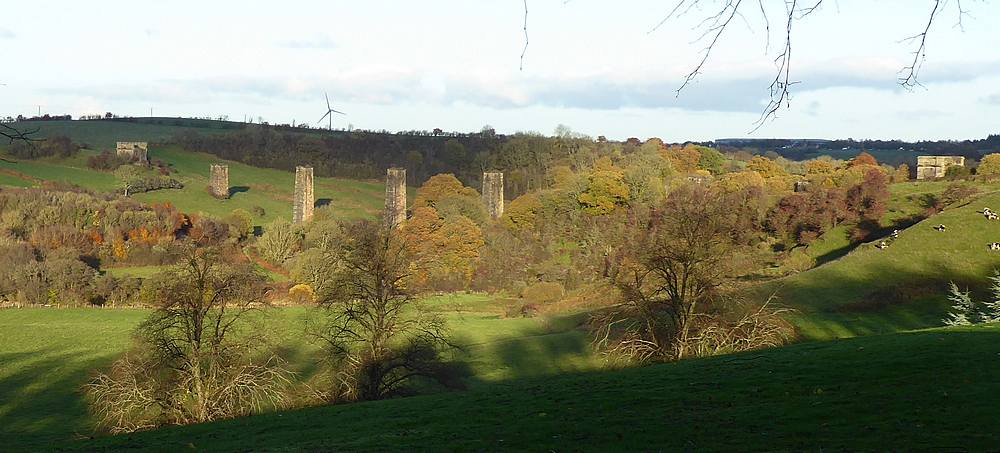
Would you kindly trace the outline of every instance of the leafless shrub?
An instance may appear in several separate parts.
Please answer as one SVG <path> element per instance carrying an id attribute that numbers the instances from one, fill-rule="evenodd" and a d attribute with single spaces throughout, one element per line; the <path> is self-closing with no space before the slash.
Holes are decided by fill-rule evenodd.
<path id="1" fill-rule="evenodd" d="M 728 312 L 739 314 L 735 320 L 726 320 L 707 314 L 698 315 L 703 322 L 696 335 L 691 337 L 689 347 L 694 356 L 707 356 L 753 350 L 780 346 L 786 343 L 794 335 L 794 328 L 783 318 L 792 310 L 774 305 L 773 295 L 762 304 L 755 306 L 744 301 L 734 301 Z"/>
<path id="2" fill-rule="evenodd" d="M 198 249 L 188 243 L 181 252 L 182 264 L 154 278 L 154 291 L 157 309 L 136 329 L 133 349 L 115 362 L 107 373 L 100 373 L 84 388 L 100 426 L 114 433 L 135 431 L 163 425 L 197 423 L 253 413 L 286 405 L 285 391 L 291 384 L 291 374 L 283 368 L 278 357 L 260 348 L 263 342 L 249 315 L 265 305 L 263 279 L 250 268 L 226 264 L 218 253 L 211 249 Z"/>
<path id="3" fill-rule="evenodd" d="M 780 346 L 788 342 L 794 336 L 794 328 L 782 317 L 791 310 L 775 305 L 770 297 L 765 303 L 756 305 L 741 301 L 727 303 L 723 311 L 693 313 L 689 336 L 670 335 L 669 328 L 649 322 L 650 317 L 643 317 L 630 310 L 613 309 L 592 316 L 589 327 L 594 337 L 594 345 L 610 362 L 620 365 L 635 363 L 646 363 L 658 360 L 708 356 Z M 682 358 L 675 353 L 680 350 L 686 351 Z"/>

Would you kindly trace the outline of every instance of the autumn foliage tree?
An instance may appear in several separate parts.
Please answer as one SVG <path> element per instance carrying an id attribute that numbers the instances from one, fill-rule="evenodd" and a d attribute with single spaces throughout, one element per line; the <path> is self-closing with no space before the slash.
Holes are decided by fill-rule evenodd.
<path id="1" fill-rule="evenodd" d="M 846 196 L 847 208 L 862 220 L 879 221 L 885 214 L 889 197 L 887 178 L 885 174 L 878 169 L 870 169 L 865 172 L 862 182 L 848 189 Z"/>
<path id="2" fill-rule="evenodd" d="M 470 197 L 474 198 L 478 197 L 478 193 L 474 189 L 466 187 L 452 174 L 439 174 L 431 177 L 418 189 L 414 202 L 414 207 L 437 207 L 437 204 L 442 200 L 453 197 Z"/>
<path id="3" fill-rule="evenodd" d="M 976 175 L 989 179 L 995 178 L 1000 175 L 1000 153 L 992 153 L 984 156 L 981 160 L 979 165 L 976 170 Z"/>
<path id="4" fill-rule="evenodd" d="M 479 227 L 467 217 L 460 215 L 441 216 L 435 208 L 426 206 L 415 208 L 401 231 L 408 250 L 413 258 L 409 283 L 416 288 L 457 290 L 466 287 L 469 283 L 477 266 L 480 255 L 480 249 L 484 244 L 482 233 Z"/>
<path id="5" fill-rule="evenodd" d="M 850 161 L 848 165 L 849 167 L 870 166 L 874 167 L 878 166 L 878 162 L 872 155 L 866 152 L 861 152 L 854 158 Z"/>
<path id="6" fill-rule="evenodd" d="M 807 245 L 848 217 L 845 194 L 843 190 L 834 188 L 828 189 L 817 188 L 804 193 L 794 193 L 781 198 L 778 202 L 769 212 L 767 218 L 767 224 L 770 231 L 779 238 L 787 243 Z"/>
<path id="7" fill-rule="evenodd" d="M 625 172 L 613 165 L 609 158 L 602 158 L 597 161 L 589 176 L 587 189 L 577 197 L 585 212 L 592 215 L 603 215 L 611 213 L 617 207 L 625 204 L 629 199 L 630 191 L 624 180 Z"/>
<path id="8" fill-rule="evenodd" d="M 484 219 L 482 204 L 476 191 L 465 186 L 451 174 L 434 175 L 417 190 L 415 206 L 411 216 L 401 230 L 401 237 L 413 259 L 409 284 L 418 289 L 460 289 L 468 285 L 478 264 L 480 249 L 484 243 L 482 232 L 478 223 L 469 217 L 477 217 L 480 222 Z"/>

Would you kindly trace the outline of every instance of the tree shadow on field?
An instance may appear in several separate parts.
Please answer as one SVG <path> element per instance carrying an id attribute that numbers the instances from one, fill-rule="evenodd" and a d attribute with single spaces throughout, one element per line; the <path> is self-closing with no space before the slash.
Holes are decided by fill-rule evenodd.
<path id="1" fill-rule="evenodd" d="M 317 208 L 328 206 L 332 203 L 332 199 L 328 198 L 318 198 L 314 203 L 314 207 Z"/>
<path id="2" fill-rule="evenodd" d="M 115 358 L 115 354 L 91 355 L 82 361 L 79 352 L 51 349 L 41 349 L 28 352 L 0 353 L 0 362 L 7 370 L 16 370 L 0 377 L 0 446 L 11 451 L 30 450 L 40 451 L 82 436 L 91 436 L 94 432 L 82 388 L 93 370 L 106 368 Z"/>
<path id="3" fill-rule="evenodd" d="M 599 367 L 588 334 L 582 329 L 583 315 L 539 317 L 535 326 L 512 335 L 478 343 L 472 343 L 460 337 L 453 339 L 463 348 L 459 358 L 467 362 L 473 373 L 469 383 L 476 384 L 594 370 Z"/>
<path id="4" fill-rule="evenodd" d="M 949 284 L 953 282 L 963 289 L 969 288 L 977 300 L 990 299 L 987 277 L 993 269 L 985 264 L 975 269 L 956 269 L 946 262 L 934 262 L 918 271 L 887 261 L 874 265 L 863 263 L 850 263 L 854 266 L 864 265 L 865 272 L 860 272 L 846 263 L 838 267 L 821 267 L 759 287 L 757 296 L 775 293 L 779 304 L 797 310 L 792 317 L 802 339 L 828 339 L 887 333 L 941 326 L 949 308 L 948 296 Z M 892 248 L 882 251 L 872 247 L 858 252 L 890 255 Z"/>
<path id="5" fill-rule="evenodd" d="M 231 199 L 234 196 L 239 193 L 244 193 L 250 191 L 250 187 L 246 186 L 234 186 L 229 188 L 228 194 Z"/>

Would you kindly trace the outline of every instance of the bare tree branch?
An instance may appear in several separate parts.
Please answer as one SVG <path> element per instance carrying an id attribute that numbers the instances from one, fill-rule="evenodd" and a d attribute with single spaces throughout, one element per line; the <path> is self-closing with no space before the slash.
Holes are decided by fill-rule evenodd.
<path id="1" fill-rule="evenodd" d="M 5 123 L 0 122 L 0 136 L 8 139 L 11 143 L 15 141 L 39 141 L 39 138 L 33 137 L 40 129 L 36 128 L 29 130 L 22 130 Z"/>
<path id="2" fill-rule="evenodd" d="M 520 63 L 519 70 L 523 70 L 523 65 L 524 59 L 529 42 L 527 27 L 528 9 L 527 4 L 527 0 L 524 0 L 524 19 L 523 23 L 524 41 L 524 46 L 520 58 Z"/>
<path id="3" fill-rule="evenodd" d="M 913 53 L 913 59 L 909 66 L 902 68 L 898 80 L 900 85 L 906 88 L 910 89 L 917 86 L 922 86 L 917 78 L 926 56 L 926 39 L 929 31 L 938 13 L 941 4 L 941 0 L 934 0 L 933 6 L 928 18 L 928 20 L 922 32 L 904 39 L 903 42 L 919 42 L 918 47 Z M 961 9 L 960 9 L 959 17 L 961 21 Z M 961 7 L 959 2 L 959 9 Z"/>

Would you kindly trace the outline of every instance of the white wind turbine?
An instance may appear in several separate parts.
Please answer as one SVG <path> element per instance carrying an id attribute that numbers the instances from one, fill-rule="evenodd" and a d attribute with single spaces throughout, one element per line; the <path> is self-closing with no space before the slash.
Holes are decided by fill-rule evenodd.
<path id="1" fill-rule="evenodd" d="M 327 112 L 322 116 L 318 122 L 321 123 L 323 119 L 329 119 L 328 128 L 332 132 L 332 113 L 338 113 L 336 114 L 346 115 L 345 113 L 332 109 L 327 93 L 325 92 L 324 94 L 326 98 Z"/>

